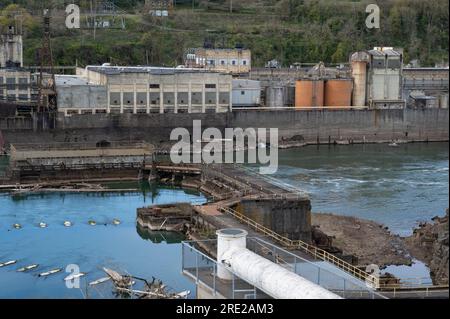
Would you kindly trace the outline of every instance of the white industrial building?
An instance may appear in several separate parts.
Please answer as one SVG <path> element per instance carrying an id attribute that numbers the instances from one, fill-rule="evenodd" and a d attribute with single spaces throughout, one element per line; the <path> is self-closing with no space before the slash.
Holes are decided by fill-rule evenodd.
<path id="1" fill-rule="evenodd" d="M 353 105 L 358 106 L 363 106 L 367 105 L 371 108 L 381 109 L 400 108 L 405 108 L 405 101 L 402 96 L 403 78 L 403 57 L 402 53 L 390 47 L 385 47 L 381 48 L 377 47 L 372 50 L 357 52 L 353 54 L 351 58 L 352 70 L 352 76 L 354 80 L 353 101 Z"/>
<path id="2" fill-rule="evenodd" d="M 89 66 L 84 69 L 77 69 L 77 76 L 56 76 L 58 103 L 58 110 L 66 115 L 77 114 L 94 114 L 98 113 L 119 114 L 127 113 L 138 114 L 163 113 L 190 113 L 227 112 L 231 110 L 232 92 L 232 79 L 231 75 L 201 70 L 178 68 L 140 67 L 119 67 L 103 65 L 105 66 Z"/>

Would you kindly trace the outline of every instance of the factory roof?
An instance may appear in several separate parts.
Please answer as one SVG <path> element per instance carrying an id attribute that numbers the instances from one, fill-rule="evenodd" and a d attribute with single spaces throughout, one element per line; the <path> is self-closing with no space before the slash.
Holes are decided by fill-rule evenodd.
<path id="1" fill-rule="evenodd" d="M 62 86 L 66 85 L 68 86 L 85 85 L 89 85 L 90 83 L 84 78 L 79 76 L 71 75 L 55 75 L 55 81 L 57 86 Z"/>
<path id="2" fill-rule="evenodd" d="M 107 75 L 115 75 L 127 73 L 146 73 L 156 75 L 170 75 L 184 73 L 218 73 L 207 70 L 195 68 L 186 68 L 182 67 L 172 68 L 161 67 L 139 66 L 87 66 L 86 69 L 92 71 Z"/>
<path id="3" fill-rule="evenodd" d="M 376 50 L 375 48 L 374 50 L 370 50 L 367 52 L 371 55 L 376 56 L 396 56 L 400 57 L 401 55 L 401 53 L 392 49 Z"/>

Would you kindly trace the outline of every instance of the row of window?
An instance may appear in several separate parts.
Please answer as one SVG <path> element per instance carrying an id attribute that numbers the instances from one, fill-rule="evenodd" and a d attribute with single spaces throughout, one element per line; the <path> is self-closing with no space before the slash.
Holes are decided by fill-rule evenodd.
<path id="1" fill-rule="evenodd" d="M 216 89 L 216 84 L 205 84 L 205 89 Z M 160 84 L 150 84 L 149 87 L 151 89 L 160 89 Z"/>
<path id="2" fill-rule="evenodd" d="M 19 78 L 17 83 L 16 81 L 16 78 L 11 78 L 7 77 L 6 80 L 2 77 L 0 77 L 0 85 L 2 88 L 4 84 L 7 90 L 16 90 L 16 88 L 23 91 L 24 90 L 28 90 L 28 82 L 29 84 L 28 78 Z"/>
<path id="3" fill-rule="evenodd" d="M 20 100 L 24 101 L 29 100 L 29 98 L 28 94 L 22 94 L 16 95 L 12 94 L 4 95 L 0 90 L 0 101 L 15 101 Z"/>
<path id="4" fill-rule="evenodd" d="M 191 92 L 191 104 L 196 105 L 203 105 L 203 92 Z M 134 93 L 130 92 L 122 94 L 122 104 L 131 106 L 135 104 Z M 165 92 L 163 95 L 163 105 L 175 105 L 175 93 L 171 92 Z M 189 92 L 179 92 L 177 95 L 177 101 L 178 105 L 189 105 Z M 216 92 L 205 92 L 205 104 L 210 104 L 214 105 L 217 104 L 217 97 Z M 149 105 L 160 105 L 161 97 L 159 93 L 149 93 Z M 121 105 L 121 93 L 110 93 L 110 105 L 114 105 L 118 106 Z M 136 105 L 147 105 L 147 93 L 136 93 Z M 219 104 L 229 104 L 230 97 L 228 92 L 219 92 Z"/>
<path id="5" fill-rule="evenodd" d="M 208 59 L 206 63 L 211 66 L 217 66 L 215 65 L 226 66 L 230 65 L 232 66 L 236 66 L 240 65 L 245 66 L 249 65 L 249 62 L 246 60 L 241 60 L 240 62 L 237 60 L 230 60 L 232 61 L 224 60 L 219 60 L 217 61 L 213 59 Z"/>

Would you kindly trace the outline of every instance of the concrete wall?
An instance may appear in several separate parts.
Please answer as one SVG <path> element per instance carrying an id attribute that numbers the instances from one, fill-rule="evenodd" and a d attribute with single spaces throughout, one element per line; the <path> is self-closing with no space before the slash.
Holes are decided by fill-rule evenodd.
<path id="1" fill-rule="evenodd" d="M 299 200 L 289 200 L 285 199 L 281 200 L 275 200 L 271 199 L 265 200 L 251 200 L 243 199 L 239 205 L 238 211 L 239 211 L 249 218 L 283 236 L 295 240 L 301 240 L 307 242 L 311 242 L 311 203 L 309 199 Z"/>
<path id="2" fill-rule="evenodd" d="M 371 142 L 390 141 L 397 139 L 412 141 L 448 141 L 449 131 L 449 109 L 431 109 L 421 110 L 408 109 L 404 110 L 320 110 L 308 111 L 286 110 L 262 111 L 235 110 L 233 113 L 211 114 L 124 114 L 118 115 L 106 114 L 84 115 L 74 115 L 70 117 L 58 116 L 56 130 L 37 131 L 36 121 L 0 119 L 0 128 L 6 141 L 14 143 L 89 142 L 97 142 L 102 140 L 117 141 L 143 140 L 151 142 L 158 142 L 167 141 L 173 128 L 182 127 L 192 130 L 192 120 L 202 120 L 203 127 L 215 127 L 223 130 L 225 127 L 258 128 L 279 128 L 280 138 L 289 138 L 295 136 L 302 136 L 305 142 L 314 143 L 325 143 L 349 139 L 355 142 Z"/>
<path id="3" fill-rule="evenodd" d="M 74 85 L 72 86 L 58 86 L 57 90 L 58 96 L 58 109 L 62 112 L 72 110 L 78 112 L 83 109 L 92 113 L 96 111 L 102 110 L 106 112 L 107 108 L 107 91 L 105 86 L 93 85 Z"/>

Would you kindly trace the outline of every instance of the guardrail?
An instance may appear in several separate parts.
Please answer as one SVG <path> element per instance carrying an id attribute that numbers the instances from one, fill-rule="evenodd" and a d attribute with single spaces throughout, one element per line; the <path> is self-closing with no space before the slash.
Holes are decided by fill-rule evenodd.
<path id="1" fill-rule="evenodd" d="M 380 279 L 376 276 L 370 274 L 360 269 L 324 250 L 299 240 L 292 240 L 281 235 L 262 225 L 230 208 L 224 207 L 219 207 L 220 211 L 231 215 L 243 223 L 268 236 L 277 242 L 280 243 L 286 247 L 291 248 L 300 249 L 316 259 L 319 259 L 330 263 L 334 265 L 358 279 L 363 280 L 374 289 L 378 289 L 380 286 Z"/>

